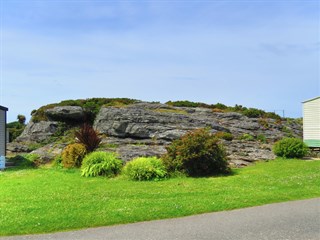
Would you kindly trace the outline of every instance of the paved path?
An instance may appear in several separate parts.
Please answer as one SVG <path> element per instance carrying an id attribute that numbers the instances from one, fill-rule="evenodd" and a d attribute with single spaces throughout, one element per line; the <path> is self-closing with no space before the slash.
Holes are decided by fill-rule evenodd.
<path id="1" fill-rule="evenodd" d="M 313 199 L 274 204 L 229 211 L 205 214 L 181 218 L 137 223 L 107 227 L 94 228 L 76 231 L 50 234 L 10 237 L 0 238 L 0 240 L 47 240 L 51 239 L 64 240 L 168 240 L 267 240 L 320 240 L 320 198 Z"/>

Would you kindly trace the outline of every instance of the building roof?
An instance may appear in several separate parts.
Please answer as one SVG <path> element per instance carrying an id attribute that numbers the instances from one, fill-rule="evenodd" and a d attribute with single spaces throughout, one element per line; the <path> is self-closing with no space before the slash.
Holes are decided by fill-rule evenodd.
<path id="1" fill-rule="evenodd" d="M 0 110 L 8 111 L 8 108 L 5 107 L 0 105 Z"/>
<path id="2" fill-rule="evenodd" d="M 308 102 L 313 101 L 320 98 L 320 96 L 314 98 L 301 102 L 304 103 Z"/>

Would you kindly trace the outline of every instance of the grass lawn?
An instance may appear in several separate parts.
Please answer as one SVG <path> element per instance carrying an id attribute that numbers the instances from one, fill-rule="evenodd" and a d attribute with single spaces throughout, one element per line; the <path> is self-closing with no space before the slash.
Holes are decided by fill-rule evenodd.
<path id="1" fill-rule="evenodd" d="M 138 182 L 130 181 L 120 177 L 113 179 L 99 178 L 82 178 L 78 170 L 64 170 L 51 168 L 15 170 L 0 172 L 0 236 L 6 235 L 27 234 L 50 232 L 91 227 L 176 217 L 208 212 L 227 210 L 284 201 L 320 197 L 320 161 L 286 160 L 279 159 L 262 163 L 246 168 L 234 170 L 234 174 L 229 176 L 206 178 L 175 178 L 157 182 Z"/>

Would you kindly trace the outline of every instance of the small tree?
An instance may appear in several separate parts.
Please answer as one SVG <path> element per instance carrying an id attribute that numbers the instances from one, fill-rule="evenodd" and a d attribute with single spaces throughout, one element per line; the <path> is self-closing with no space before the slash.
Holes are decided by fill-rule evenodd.
<path id="1" fill-rule="evenodd" d="M 17 117 L 19 123 L 23 125 L 25 125 L 26 117 L 23 115 L 19 114 Z"/>
<path id="2" fill-rule="evenodd" d="M 80 130 L 75 132 L 75 135 L 77 139 L 77 142 L 81 143 L 84 145 L 85 145 L 87 152 L 93 152 L 99 145 L 101 141 L 101 139 L 98 135 L 98 133 L 94 130 L 92 126 L 86 123 L 80 128 Z"/>

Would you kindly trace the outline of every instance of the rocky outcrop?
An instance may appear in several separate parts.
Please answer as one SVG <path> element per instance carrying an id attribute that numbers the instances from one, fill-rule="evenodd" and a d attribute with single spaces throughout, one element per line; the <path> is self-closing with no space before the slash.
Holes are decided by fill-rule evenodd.
<path id="1" fill-rule="evenodd" d="M 25 128 L 23 132 L 16 140 L 16 142 L 39 142 L 47 140 L 47 139 L 55 133 L 58 127 L 58 122 L 52 121 L 42 121 L 35 123 L 31 121 L 30 121 Z"/>
<path id="2" fill-rule="evenodd" d="M 94 124 L 94 128 L 104 136 L 102 143 L 104 150 L 117 152 L 122 159 L 127 160 L 140 156 L 160 156 L 166 152 L 165 148 L 167 144 L 180 137 L 189 131 L 199 128 L 209 127 L 213 133 L 220 132 L 226 132 L 231 133 L 233 137 L 233 141 L 223 141 L 227 151 L 228 157 L 233 165 L 238 166 L 248 165 L 254 161 L 272 159 L 275 157 L 271 150 L 273 142 L 286 136 L 302 137 L 302 125 L 294 121 L 284 121 L 271 119 L 249 118 L 239 113 L 231 112 L 215 112 L 211 109 L 205 108 L 196 108 L 174 107 L 165 104 L 141 102 L 121 107 L 102 107 L 95 119 Z M 18 142 L 29 141 L 41 142 L 47 140 L 58 132 L 59 122 L 55 121 L 44 121 L 37 123 L 30 122 L 27 126 L 23 133 L 17 140 Z M 48 118 L 67 122 L 73 119 L 77 124 L 83 116 L 83 111 L 81 107 L 66 106 L 64 107 L 56 107 L 46 111 Z M 60 151 L 55 150 L 50 156 Z M 44 150 L 45 154 L 50 150 Z"/>
<path id="3" fill-rule="evenodd" d="M 31 151 L 29 147 L 25 144 L 20 143 L 16 142 L 12 142 L 12 143 L 7 144 L 7 154 L 18 153 L 27 153 Z"/>
<path id="4" fill-rule="evenodd" d="M 258 141 L 235 140 L 231 141 L 224 141 L 223 143 L 226 148 L 228 158 L 231 164 L 232 165 L 236 167 L 246 166 L 256 161 L 263 160 L 271 160 L 275 158 L 275 156 L 272 151 L 272 144 L 268 143 L 262 143 Z"/>
<path id="5" fill-rule="evenodd" d="M 286 134 L 283 130 L 284 126 L 294 136 L 301 136 L 301 126 L 291 124 L 289 127 L 282 123 L 278 123 L 272 119 L 263 119 L 249 118 L 239 113 L 218 113 L 214 112 L 210 109 L 200 108 L 184 108 L 170 107 L 164 104 L 138 103 L 124 108 L 108 107 L 103 107 L 96 118 L 94 126 L 98 131 L 112 137 L 140 139 L 159 139 L 171 141 L 180 137 L 190 130 L 206 127 L 210 127 L 213 132 L 222 131 L 232 133 L 236 138 L 244 134 L 249 134 L 255 137 L 259 135 L 263 135 L 268 139 L 276 140 L 281 138 Z"/>
<path id="6" fill-rule="evenodd" d="M 57 156 L 61 154 L 63 149 L 67 144 L 53 144 L 51 143 L 30 152 L 31 154 L 35 154 L 39 156 L 38 162 L 43 164 L 49 162 L 55 158 Z"/>
<path id="7" fill-rule="evenodd" d="M 170 107 L 164 104 L 157 104 L 137 103 L 124 108 L 108 107 L 103 107 L 97 116 L 95 121 L 94 126 L 99 132 L 115 137 L 123 138 L 146 139 L 161 139 L 171 141 L 180 137 L 189 131 L 199 128 L 210 127 L 214 131 L 229 131 L 229 130 L 218 124 L 215 119 L 211 110 L 198 108 L 193 109 L 183 108 L 178 108 Z"/>
<path id="8" fill-rule="evenodd" d="M 85 114 L 82 108 L 83 107 L 75 106 L 58 106 L 53 108 L 52 108 L 45 111 L 45 114 L 49 120 L 54 121 L 75 121 L 80 122 L 84 120 Z"/>

